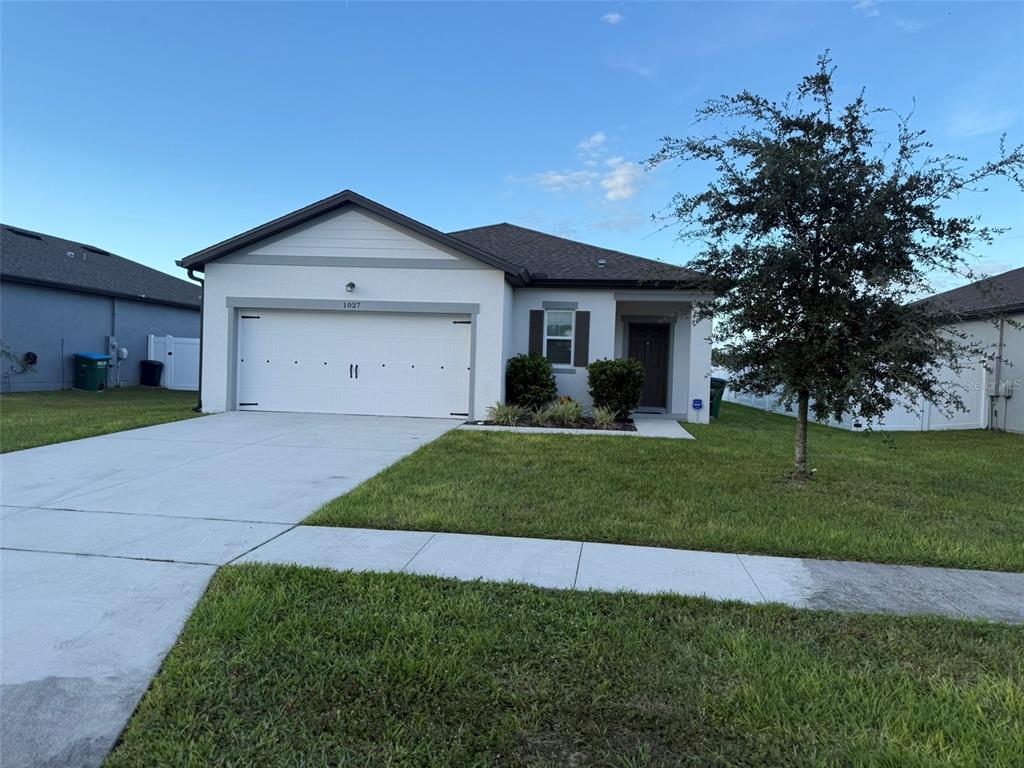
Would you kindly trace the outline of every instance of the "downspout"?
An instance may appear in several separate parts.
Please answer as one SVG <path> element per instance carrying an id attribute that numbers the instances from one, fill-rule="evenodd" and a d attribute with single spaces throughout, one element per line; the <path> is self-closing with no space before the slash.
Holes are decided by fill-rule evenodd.
<path id="1" fill-rule="evenodd" d="M 116 338 L 117 334 L 116 328 L 117 320 L 117 297 L 111 297 L 111 311 L 110 338 Z M 108 362 L 107 369 L 107 382 L 106 386 L 110 387 L 110 375 L 113 367 Z M 114 355 L 115 364 L 120 366 L 120 359 L 116 357 L 116 349 Z M 115 387 L 119 377 L 119 369 L 115 375 Z M 106 352 L 112 352 L 109 348 L 110 344 L 108 342 Z"/>
<path id="2" fill-rule="evenodd" d="M 1002 369 L 1004 346 L 1004 339 L 1005 317 L 1001 316 L 999 322 L 997 349 L 994 372 L 994 388 L 989 405 L 989 428 L 999 432 L 1000 428 L 992 412 L 998 402 L 1001 406 L 997 414 L 1002 414 L 1005 427 L 1005 418 L 1006 402 L 1004 397 L 1000 403 L 1001 396 L 1004 391 L 1002 387 Z"/>
<path id="3" fill-rule="evenodd" d="M 196 405 L 192 410 L 197 413 L 202 413 L 203 362 L 204 322 L 205 292 L 205 283 L 204 279 L 196 277 L 192 268 L 187 269 L 188 278 L 199 284 L 201 288 L 200 323 L 199 366 L 199 386 Z"/>

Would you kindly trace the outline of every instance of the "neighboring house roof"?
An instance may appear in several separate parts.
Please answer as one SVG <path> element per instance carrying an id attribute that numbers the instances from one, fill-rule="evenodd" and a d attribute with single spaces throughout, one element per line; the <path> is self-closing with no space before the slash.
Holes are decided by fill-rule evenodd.
<path id="1" fill-rule="evenodd" d="M 0 279 L 154 303 L 199 309 L 202 289 L 197 285 L 93 246 L 1 224 L 2 236 L 0 243 Z"/>
<path id="2" fill-rule="evenodd" d="M 1024 311 L 1024 267 L 1022 267 L 935 295 L 921 302 L 934 307 L 939 312 L 950 313 L 962 318 L 999 314 L 1014 314 Z"/>
<path id="3" fill-rule="evenodd" d="M 695 271 L 661 262 L 556 236 L 508 223 L 501 223 L 448 233 L 453 237 L 496 254 L 523 267 L 529 272 L 531 284 L 548 285 L 581 284 L 608 285 L 635 285 L 639 283 L 687 283 L 697 285 L 703 276 Z"/>
<path id="4" fill-rule="evenodd" d="M 236 251 L 316 218 L 353 204 L 386 220 L 409 229 L 438 244 L 503 270 L 511 276 L 519 278 L 521 270 L 515 265 L 495 255 L 465 243 L 349 190 L 348 189 L 192 254 L 179 261 L 179 265 L 186 268 L 200 269 L 208 262 Z"/>
<path id="5" fill-rule="evenodd" d="M 207 263 L 346 206 L 355 205 L 397 225 L 405 227 L 436 243 L 505 271 L 511 283 L 518 285 L 578 285 L 632 287 L 676 286 L 682 284 L 692 288 L 701 282 L 701 275 L 694 271 L 661 262 L 574 241 L 506 223 L 447 233 L 441 232 L 349 190 L 341 192 L 192 254 L 177 262 L 182 267 L 201 270 Z"/>

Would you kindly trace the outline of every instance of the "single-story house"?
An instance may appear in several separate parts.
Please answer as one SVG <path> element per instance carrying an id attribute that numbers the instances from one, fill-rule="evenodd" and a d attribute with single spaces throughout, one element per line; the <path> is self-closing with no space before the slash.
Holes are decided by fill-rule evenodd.
<path id="1" fill-rule="evenodd" d="M 192 274 L 204 272 L 201 407 L 208 413 L 235 409 L 445 417 L 482 417 L 489 406 L 503 399 L 506 360 L 519 353 L 541 353 L 553 363 L 560 392 L 589 405 L 586 365 L 594 359 L 633 356 L 642 360 L 647 373 L 643 407 L 694 422 L 708 422 L 711 320 L 694 318 L 693 303 L 701 298 L 699 275 L 686 269 L 504 223 L 446 234 L 348 190 L 342 192 L 200 251 L 178 262 Z"/>
<path id="2" fill-rule="evenodd" d="M 959 383 L 964 387 L 962 396 L 968 409 L 966 414 L 954 416 L 950 426 L 956 427 L 961 423 L 971 428 L 977 427 L 1024 433 L 1024 266 L 937 295 L 927 300 L 956 319 L 952 326 L 982 344 L 990 353 L 985 361 L 977 361 L 961 375 Z M 947 426 L 941 417 L 937 422 L 940 428 Z"/>
<path id="3" fill-rule="evenodd" d="M 2 388 L 3 392 L 71 388 L 74 375 L 74 352 L 110 354 L 114 359 L 108 374 L 108 386 L 138 384 L 139 361 L 147 357 L 149 335 L 198 338 L 201 289 L 196 285 L 114 254 L 97 247 L 7 225 L 0 226 L 0 332 L 5 351 L 15 358 L 2 360 Z M 126 349 L 128 357 L 118 360 L 118 349 Z M 20 362 L 36 360 L 26 371 Z"/>
<path id="4" fill-rule="evenodd" d="M 923 400 L 903 404 L 890 409 L 873 428 L 891 431 L 921 431 L 955 429 L 987 429 L 1024 432 L 1024 268 L 1019 268 L 938 294 L 925 300 L 951 319 L 949 327 L 981 345 L 987 352 L 985 359 L 967 360 L 959 374 L 946 369 L 946 380 L 953 383 L 964 404 L 964 410 L 949 413 Z M 758 397 L 726 389 L 725 400 L 792 415 L 772 397 Z M 847 429 L 863 429 L 866 425 L 847 416 L 841 421 L 829 420 L 829 425 Z M 718 370 L 715 375 L 728 379 L 728 371 Z"/>

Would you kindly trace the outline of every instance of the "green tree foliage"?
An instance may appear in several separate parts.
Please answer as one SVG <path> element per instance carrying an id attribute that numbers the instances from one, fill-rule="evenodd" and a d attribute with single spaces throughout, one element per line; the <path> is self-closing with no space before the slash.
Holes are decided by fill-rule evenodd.
<path id="1" fill-rule="evenodd" d="M 942 367 L 958 371 L 987 353 L 975 340 L 949 327 L 954 317 L 937 303 L 911 300 L 933 292 L 929 280 L 950 273 L 972 278 L 973 248 L 989 243 L 1003 230 L 981 225 L 979 217 L 945 215 L 943 205 L 999 176 L 1024 189 L 1024 146 L 1007 148 L 1004 135 L 997 159 L 970 168 L 962 156 L 934 153 L 924 131 L 911 129 L 909 117 L 867 106 L 863 92 L 845 107 L 834 104 L 834 69 L 826 52 L 793 93 L 779 103 L 746 91 L 708 101 L 697 113 L 697 126 L 717 122 L 718 132 L 662 140 L 662 149 L 647 161 L 650 168 L 669 162 L 707 162 L 715 168 L 714 178 L 703 191 L 675 195 L 670 219 L 680 226 L 681 237 L 701 240 L 705 246 L 689 266 L 706 274 L 716 297 L 698 310 L 716 317 L 715 337 L 733 374 L 731 387 L 758 395 L 781 394 L 782 402 L 797 407 L 796 476 L 807 477 L 806 428 L 809 410 L 818 418 L 852 416 L 870 424 L 903 398 L 913 401 L 921 397 L 947 411 L 964 408 L 958 391 L 948 383 Z"/>

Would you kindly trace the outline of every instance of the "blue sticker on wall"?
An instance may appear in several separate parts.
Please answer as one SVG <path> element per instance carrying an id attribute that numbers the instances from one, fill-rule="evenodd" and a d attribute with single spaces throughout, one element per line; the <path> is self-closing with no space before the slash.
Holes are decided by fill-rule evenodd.
<path id="1" fill-rule="evenodd" d="M 698 398 L 699 399 L 693 399 L 692 406 L 694 410 L 701 410 L 703 406 L 703 400 Z"/>

